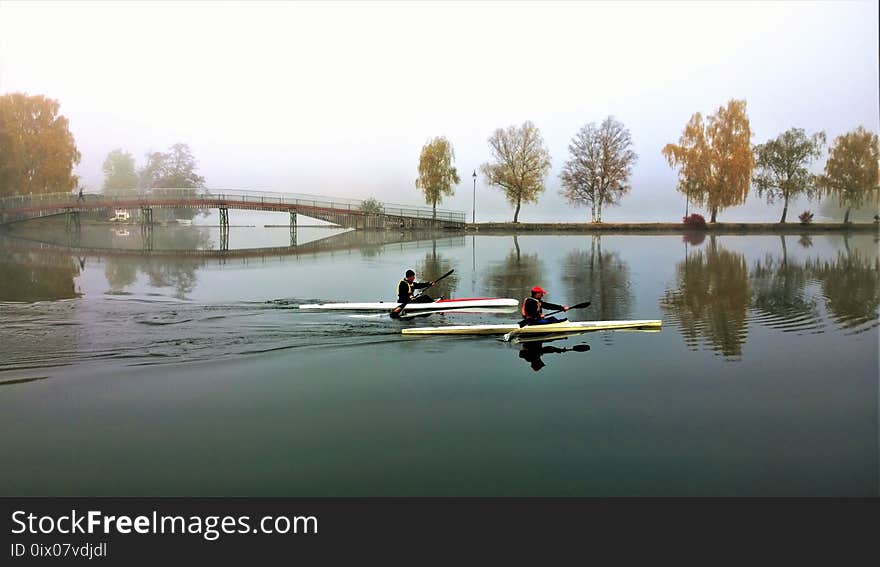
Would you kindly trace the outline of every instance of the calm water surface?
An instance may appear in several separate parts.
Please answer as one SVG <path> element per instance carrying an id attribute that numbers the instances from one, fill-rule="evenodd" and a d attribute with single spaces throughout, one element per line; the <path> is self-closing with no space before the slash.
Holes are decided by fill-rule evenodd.
<path id="1" fill-rule="evenodd" d="M 294 244 L 287 228 L 232 228 L 227 240 L 214 227 L 161 228 L 146 236 L 135 227 L 84 226 L 80 234 L 22 228 L 0 240 L 0 494 L 18 495 L 878 495 L 878 306 L 880 302 L 880 255 L 875 234 L 794 236 L 610 235 L 489 235 L 366 233 L 300 227 Z M 448 297 L 495 296 L 521 299 L 533 284 L 549 289 L 549 301 L 572 304 L 590 299 L 591 308 L 569 314 L 570 319 L 663 319 L 661 332 L 599 332 L 546 343 L 512 344 L 490 337 L 404 337 L 400 327 L 516 321 L 516 315 L 443 315 L 397 323 L 384 316 L 299 312 L 297 304 L 319 301 L 392 301 L 397 281 L 408 267 L 427 280 L 453 268 L 454 274 L 431 292 Z"/>

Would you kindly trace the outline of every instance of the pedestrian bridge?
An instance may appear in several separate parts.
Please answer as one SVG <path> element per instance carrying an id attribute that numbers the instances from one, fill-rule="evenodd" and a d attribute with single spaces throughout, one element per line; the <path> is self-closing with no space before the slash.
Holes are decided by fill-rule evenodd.
<path id="1" fill-rule="evenodd" d="M 295 226 L 298 213 L 343 227 L 358 229 L 462 229 L 465 224 L 465 212 L 437 209 L 435 217 L 431 208 L 383 203 L 377 208 L 366 207 L 363 200 L 296 194 L 218 189 L 161 188 L 134 192 L 108 193 L 65 193 L 15 196 L 0 199 L 0 225 L 65 214 L 78 219 L 79 213 L 104 209 L 109 217 L 113 210 L 122 209 L 141 212 L 143 222 L 151 222 L 153 208 L 219 209 L 222 226 L 228 226 L 228 210 L 233 209 L 291 213 L 291 225 Z"/>

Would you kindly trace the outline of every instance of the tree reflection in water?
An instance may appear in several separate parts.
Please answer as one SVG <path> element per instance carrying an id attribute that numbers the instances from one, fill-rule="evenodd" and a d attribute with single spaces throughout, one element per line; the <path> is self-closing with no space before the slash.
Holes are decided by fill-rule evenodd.
<path id="1" fill-rule="evenodd" d="M 538 254 L 527 254 L 521 252 L 517 237 L 513 235 L 514 250 L 510 251 L 503 261 L 489 267 L 486 278 L 487 295 L 501 297 L 521 299 L 528 295 L 530 289 L 535 285 L 540 285 L 543 273 L 543 266 Z"/>
<path id="2" fill-rule="evenodd" d="M 840 326 L 855 333 L 863 332 L 878 326 L 878 306 L 880 306 L 880 259 L 876 256 L 872 259 L 857 250 L 848 249 L 844 252 L 839 252 L 835 260 L 808 260 L 805 267 L 820 284 L 825 301 L 826 309 Z"/>
<path id="3" fill-rule="evenodd" d="M 176 299 L 184 299 L 194 289 L 197 279 L 196 272 L 203 262 L 196 258 L 176 258 L 170 262 L 166 259 L 146 256 L 140 259 L 107 257 L 105 273 L 112 292 L 117 293 L 136 281 L 138 270 L 146 275 L 151 287 L 174 287 Z M 158 230 L 152 236 L 152 248 L 162 250 L 198 250 L 210 248 L 210 237 L 207 231 L 194 228 L 164 232 Z"/>
<path id="4" fill-rule="evenodd" d="M 577 249 L 570 252 L 565 256 L 563 280 L 570 290 L 569 295 L 572 302 L 590 301 L 591 305 L 588 309 L 589 319 L 598 320 L 618 320 L 631 318 L 633 296 L 629 265 L 622 260 L 617 252 L 602 251 L 602 236 L 592 235 L 589 250 Z M 602 333 L 603 339 L 606 343 L 613 341 L 613 333 Z"/>
<path id="5" fill-rule="evenodd" d="M 754 264 L 750 276 L 753 289 L 752 305 L 759 317 L 759 322 L 773 328 L 789 331 L 818 330 L 822 328 L 816 299 L 808 295 L 807 286 L 811 280 L 809 272 L 801 263 L 789 261 L 785 236 L 780 234 L 782 258 L 769 254 Z"/>
<path id="6" fill-rule="evenodd" d="M 443 258 L 442 255 L 437 253 L 436 239 L 432 239 L 432 246 L 431 251 L 426 253 L 424 259 L 416 269 L 416 273 L 417 281 L 429 281 L 438 278 L 449 271 L 453 267 L 450 261 Z M 446 277 L 435 286 L 424 291 L 429 294 L 434 298 L 448 298 L 453 297 L 458 285 L 458 275 L 454 272 L 450 276 Z"/>
<path id="7" fill-rule="evenodd" d="M 65 299 L 78 297 L 74 279 L 80 275 L 81 267 L 77 259 L 69 256 L 48 256 L 37 253 L 23 252 L 7 250 L 0 245 L 0 301 L 28 302 Z"/>
<path id="8" fill-rule="evenodd" d="M 716 237 L 712 235 L 708 244 L 704 249 L 688 253 L 684 261 L 677 265 L 675 288 L 666 291 L 659 304 L 665 318 L 677 322 L 688 346 L 695 351 L 701 342 L 726 357 L 740 357 L 747 337 L 747 312 L 750 302 L 750 285 L 745 258 L 742 254 L 726 250 L 718 245 Z"/>
<path id="9" fill-rule="evenodd" d="M 728 357 L 740 356 L 747 336 L 747 324 L 752 323 L 787 332 L 821 332 L 827 326 L 822 307 L 836 325 L 853 333 L 860 333 L 876 327 L 880 316 L 880 257 L 851 248 L 844 237 L 844 248 L 835 259 L 811 259 L 801 262 L 789 259 L 785 237 L 780 235 L 780 255 L 767 254 L 747 271 L 743 255 L 720 248 L 713 236 L 705 250 L 687 254 L 685 261 L 678 264 L 675 288 L 667 290 L 659 304 L 667 319 L 679 326 L 687 345 L 695 351 L 702 343 Z"/>

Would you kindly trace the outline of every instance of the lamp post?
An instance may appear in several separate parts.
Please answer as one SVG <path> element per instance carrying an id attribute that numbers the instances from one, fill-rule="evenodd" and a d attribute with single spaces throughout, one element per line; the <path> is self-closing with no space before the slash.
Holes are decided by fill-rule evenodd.
<path id="1" fill-rule="evenodd" d="M 474 185 L 473 192 L 473 202 L 472 219 L 472 223 L 475 224 L 475 191 L 477 176 L 476 172 L 474 169 L 473 176 L 473 181 Z"/>

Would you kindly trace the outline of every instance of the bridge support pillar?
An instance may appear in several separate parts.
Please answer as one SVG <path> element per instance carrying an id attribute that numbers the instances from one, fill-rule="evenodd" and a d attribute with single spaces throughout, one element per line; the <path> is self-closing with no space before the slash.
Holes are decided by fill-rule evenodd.
<path id="1" fill-rule="evenodd" d="M 289 229 L 290 231 L 290 246 L 297 246 L 297 213 L 294 209 L 289 211 L 290 217 Z"/>
<path id="2" fill-rule="evenodd" d="M 141 235 L 142 239 L 142 251 L 153 251 L 153 233 L 152 229 L 147 229 L 143 227 L 147 225 L 142 225 Z"/>
<path id="3" fill-rule="evenodd" d="M 228 251 L 229 247 L 229 222 L 228 207 L 224 206 L 219 206 L 220 218 L 220 251 Z"/>
<path id="4" fill-rule="evenodd" d="M 73 210 L 68 210 L 66 214 L 66 230 L 68 231 L 75 230 L 79 232 L 81 228 L 81 222 L 80 218 L 79 211 Z"/>
<path id="5" fill-rule="evenodd" d="M 220 236 L 220 250 L 225 252 L 229 250 L 229 229 L 228 225 L 221 225 Z"/>
<path id="6" fill-rule="evenodd" d="M 153 225 L 153 219 L 152 208 L 148 207 L 140 207 L 140 219 L 142 230 L 147 228 L 151 230 Z"/>

